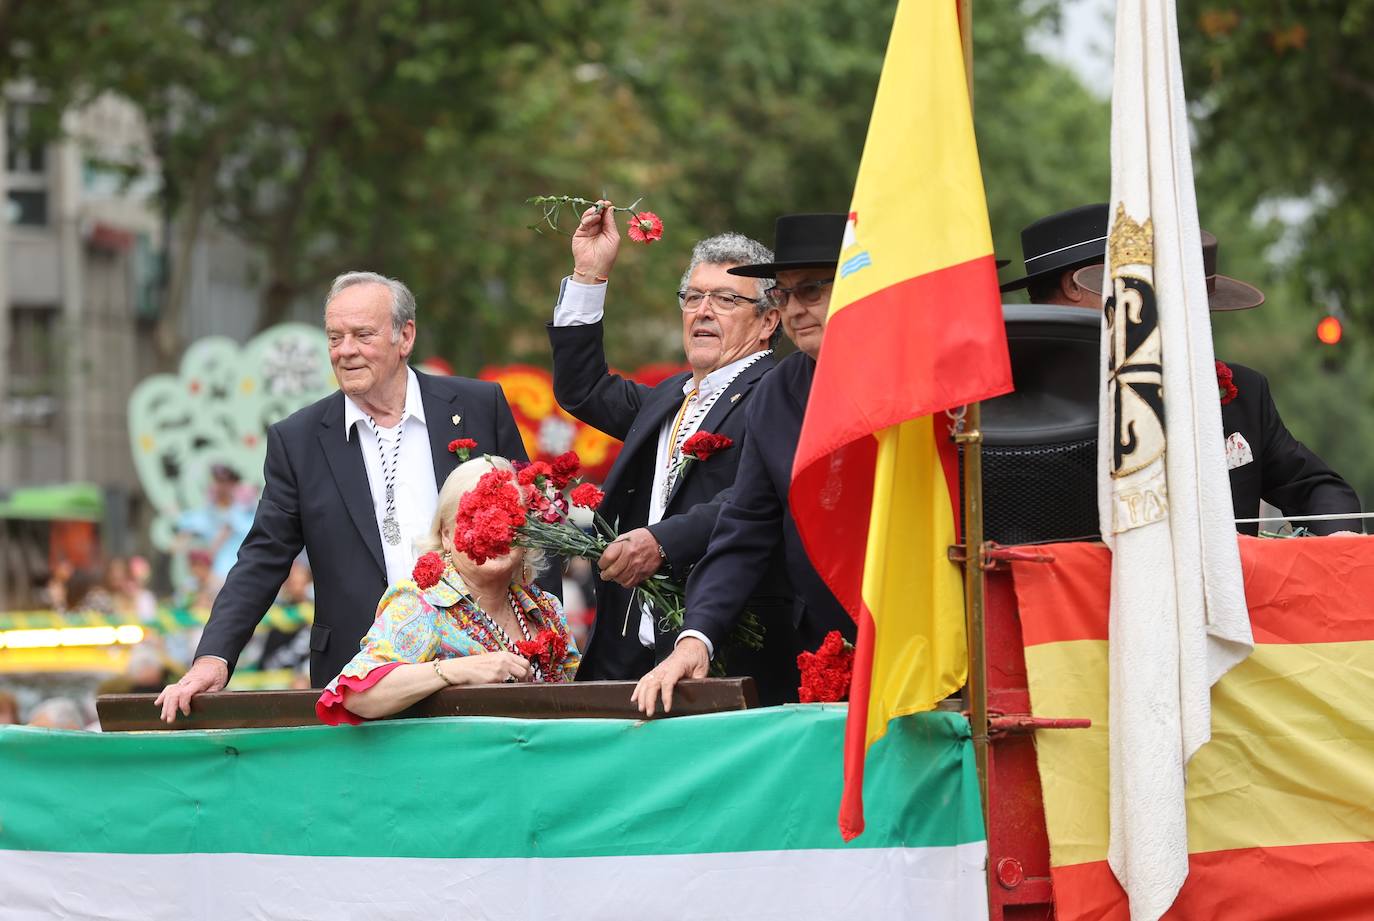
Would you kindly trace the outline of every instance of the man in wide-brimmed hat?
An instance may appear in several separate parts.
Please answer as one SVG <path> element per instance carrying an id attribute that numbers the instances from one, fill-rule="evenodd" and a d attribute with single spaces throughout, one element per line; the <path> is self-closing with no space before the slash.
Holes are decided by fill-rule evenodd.
<path id="1" fill-rule="evenodd" d="M 707 550 L 688 581 L 684 627 L 671 654 L 639 681 L 632 698 L 646 715 L 653 715 L 661 698 L 665 710 L 670 709 L 674 685 L 684 677 L 705 677 L 714 654 L 737 623 L 771 556 L 782 547 L 795 598 L 790 627 L 793 653 L 817 648 L 828 631 L 837 629 L 853 642 L 857 627 L 807 559 L 787 502 L 791 471 L 828 314 L 830 297 L 846 222 L 846 214 L 787 214 L 776 221 L 774 261 L 731 268 L 729 274 L 751 278 L 776 278 L 766 295 L 781 312 L 784 332 L 800 351 L 784 359 L 756 388 L 747 411 L 747 433 L 734 486 L 721 508 Z"/>
<path id="2" fill-rule="evenodd" d="M 1261 498 L 1290 516 L 1360 513 L 1360 500 L 1350 485 L 1288 431 L 1280 416 L 1264 375 L 1245 366 L 1218 362 L 1218 383 L 1235 518 L 1244 520 L 1258 517 Z M 1105 203 L 1077 207 L 1036 221 L 1021 231 L 1026 276 L 1001 286 L 1004 292 L 1025 287 L 1032 302 L 1101 309 L 1109 213 Z M 1263 304 L 1265 295 L 1255 286 L 1217 273 L 1218 240 L 1204 229 L 1201 234 L 1209 307 L 1214 313 L 1250 309 Z M 1358 518 L 1302 522 L 1313 534 L 1360 532 L 1361 524 Z M 1237 529 L 1247 534 L 1257 534 L 1257 524 L 1242 524 Z"/>

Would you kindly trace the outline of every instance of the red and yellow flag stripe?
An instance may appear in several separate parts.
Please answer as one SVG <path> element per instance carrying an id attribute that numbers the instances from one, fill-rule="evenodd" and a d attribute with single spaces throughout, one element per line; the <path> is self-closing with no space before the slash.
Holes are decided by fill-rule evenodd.
<path id="1" fill-rule="evenodd" d="M 927 709 L 962 685 L 967 673 L 961 574 L 947 559 L 947 547 L 956 540 L 957 484 L 944 410 L 1007 392 L 1011 383 L 991 239 L 973 128 L 956 3 L 903 0 L 898 5 L 856 184 L 823 344 L 794 466 L 789 501 L 806 549 L 820 574 L 859 625 L 846 748 L 845 791 L 839 824 L 846 839 L 863 831 L 861 790 L 864 754 L 896 716 Z"/>
<path id="2" fill-rule="evenodd" d="M 1327 919 L 1371 917 L 1374 907 L 1374 736 L 1374 544 L 1365 537 L 1276 541 L 1241 538 L 1241 556 L 1256 645 L 1254 653 L 1221 679 L 1213 689 L 1213 737 L 1189 763 L 1187 796 L 1190 869 L 1188 879 L 1166 918 Z M 1014 563 L 1033 710 L 1038 717 L 1090 717 L 1092 729 L 1040 733 L 1037 748 L 1051 849 L 1058 919 L 1128 919 L 1127 900 L 1106 862 L 1108 835 L 1108 721 L 1107 622 L 1111 554 L 1096 545 L 1060 545 L 1051 564 Z"/>

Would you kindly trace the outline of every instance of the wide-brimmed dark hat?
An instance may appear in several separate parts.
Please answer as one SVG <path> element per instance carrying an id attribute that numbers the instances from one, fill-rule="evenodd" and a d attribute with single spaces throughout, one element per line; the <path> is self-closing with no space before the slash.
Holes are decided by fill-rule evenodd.
<path id="1" fill-rule="evenodd" d="M 1249 309 L 1262 305 L 1266 296 L 1257 288 L 1244 282 L 1217 273 L 1218 243 L 1214 234 L 1201 230 L 1204 271 L 1206 278 L 1209 308 L 1214 311 L 1229 311 Z M 1102 262 L 1095 265 L 1083 267 L 1074 273 L 1074 282 L 1091 291 L 1101 292 L 1105 266 Z"/>
<path id="2" fill-rule="evenodd" d="M 1021 232 L 1022 250 L 1027 275 L 999 286 L 1003 292 L 1022 288 L 1035 279 L 1058 274 L 1089 261 L 1105 259 L 1107 231 L 1109 224 L 1109 209 L 1105 202 L 1073 208 L 1038 220 L 1025 227 Z"/>
<path id="3" fill-rule="evenodd" d="M 774 262 L 768 263 L 736 266 L 728 270 L 731 274 L 749 277 L 768 278 L 775 276 L 777 272 L 794 269 L 836 267 L 842 246 L 847 216 L 843 213 L 786 214 L 777 218 L 775 230 Z"/>

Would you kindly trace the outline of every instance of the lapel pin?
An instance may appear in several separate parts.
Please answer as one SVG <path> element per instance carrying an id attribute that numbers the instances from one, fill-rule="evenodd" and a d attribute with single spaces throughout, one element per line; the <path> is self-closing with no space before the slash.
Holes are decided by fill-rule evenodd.
<path id="1" fill-rule="evenodd" d="M 732 396 L 730 401 L 732 404 L 738 401 L 742 397 L 742 393 L 737 393 Z"/>
<path id="2" fill-rule="evenodd" d="M 452 417 L 452 423 L 457 426 L 461 420 L 461 415 L 455 413 Z"/>

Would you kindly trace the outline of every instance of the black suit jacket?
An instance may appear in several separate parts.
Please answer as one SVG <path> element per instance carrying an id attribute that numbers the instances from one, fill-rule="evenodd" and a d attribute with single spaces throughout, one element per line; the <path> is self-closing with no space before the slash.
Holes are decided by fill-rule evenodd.
<path id="1" fill-rule="evenodd" d="M 559 404 L 573 416 L 625 443 L 604 483 L 603 517 L 621 533 L 647 525 L 660 429 L 681 407 L 689 373 L 676 374 L 652 388 L 610 373 L 604 354 L 602 323 L 562 327 L 548 326 L 554 361 L 554 391 Z M 758 385 L 775 366 L 771 357 L 762 357 L 740 373 L 707 413 L 698 430 L 728 435 L 736 444 L 703 462 L 691 462 L 676 481 L 662 520 L 648 527 L 667 555 L 666 574 L 683 583 L 705 550 L 720 507 L 714 500 L 734 482 L 745 432 L 745 409 Z M 657 656 L 638 641 L 640 610 L 636 593 L 617 584 L 597 580 L 597 616 L 577 675 L 580 680 L 633 680 L 651 669 Z M 790 610 L 790 593 L 780 558 L 764 560 L 750 608 L 762 619 L 772 619 Z M 717 646 L 728 673 L 755 675 L 763 702 L 778 702 L 763 664 L 779 646 L 776 639 L 760 653 Z M 675 634 L 657 636 L 658 658 L 670 651 Z"/>
<path id="2" fill-rule="evenodd" d="M 320 687 L 336 676 L 359 649 L 359 642 L 373 623 L 377 603 L 388 586 L 382 547 L 359 437 L 344 439 L 344 394 L 338 391 L 268 428 L 265 483 L 253 525 L 215 601 L 196 654 L 221 656 L 232 666 L 274 598 L 302 547 L 308 554 L 315 583 L 315 618 L 311 636 L 310 672 L 313 686 Z M 416 371 L 431 445 L 432 471 L 404 471 L 404 475 L 432 475 L 439 487 L 460 461 L 446 447 L 453 438 L 473 438 L 479 443 L 473 455 L 490 453 L 523 460 L 527 457 L 506 400 L 498 384 L 456 377 L 434 377 Z"/>
<path id="3" fill-rule="evenodd" d="M 747 411 L 749 434 L 743 448 L 734 489 L 724 498 L 708 548 L 687 582 L 687 630 L 699 630 L 717 644 L 735 626 L 767 560 L 782 549 L 794 597 L 790 614 L 793 657 L 803 650 L 815 650 L 830 630 L 837 630 L 853 643 L 858 627 L 825 584 L 807 556 L 787 501 L 791 470 L 817 364 L 801 351 L 786 357 L 759 386 Z M 797 700 L 797 685 L 790 688 L 789 700 Z"/>
<path id="4" fill-rule="evenodd" d="M 795 598 L 791 619 L 798 651 L 816 649 L 830 630 L 838 630 L 853 643 L 858 628 L 816 572 L 805 552 L 787 501 L 793 463 L 816 363 L 802 352 L 787 357 L 758 387 L 747 410 L 748 435 L 739 464 L 740 471 L 734 487 L 724 499 L 707 551 L 688 581 L 685 628 L 699 630 L 717 644 L 733 628 L 768 559 L 782 548 Z M 797 688 L 793 684 L 790 699 L 796 700 Z"/>
<path id="5" fill-rule="evenodd" d="M 1281 418 L 1271 396 L 1268 381 L 1262 374 L 1245 366 L 1230 364 L 1238 396 L 1222 407 L 1223 430 L 1228 440 L 1238 432 L 1249 446 L 1254 461 L 1230 468 L 1230 478 L 1235 518 L 1257 518 L 1261 498 L 1290 515 L 1317 515 L 1361 512 L 1360 500 L 1354 490 L 1319 457 L 1291 435 Z M 1297 523 L 1316 534 L 1328 534 L 1341 530 L 1363 531 L 1360 519 Z M 1257 524 L 1237 525 L 1239 532 L 1256 535 Z"/>

